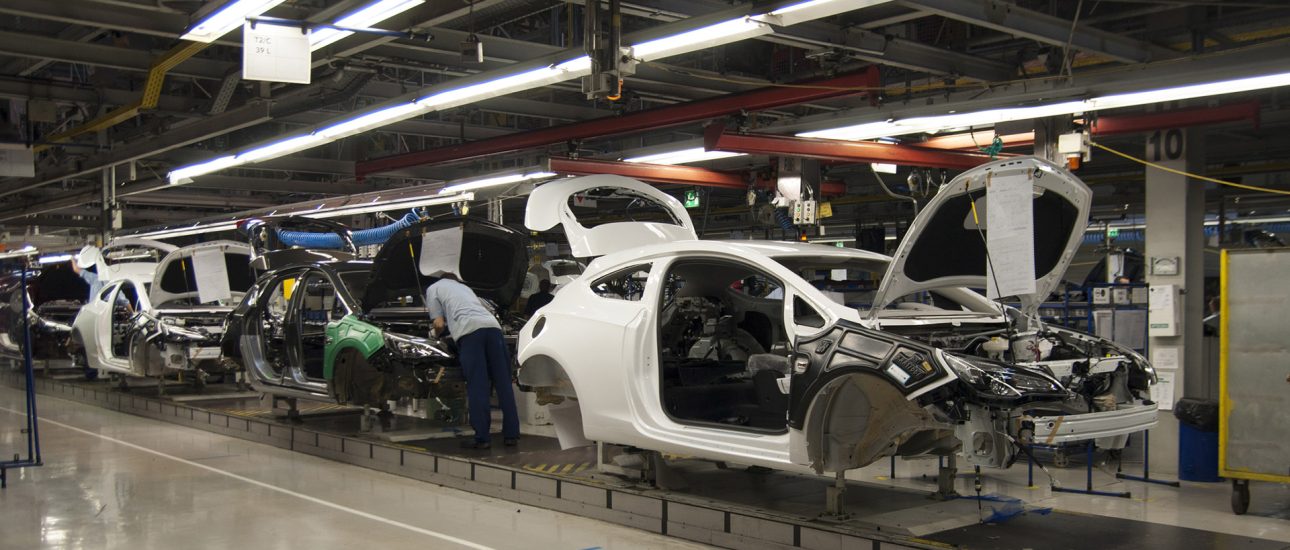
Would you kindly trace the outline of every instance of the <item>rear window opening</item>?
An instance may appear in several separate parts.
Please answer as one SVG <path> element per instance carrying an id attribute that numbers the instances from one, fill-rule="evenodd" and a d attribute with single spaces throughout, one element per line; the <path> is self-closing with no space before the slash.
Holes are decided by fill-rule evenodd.
<path id="1" fill-rule="evenodd" d="M 681 226 L 681 221 L 675 218 L 667 206 L 649 197 L 631 190 L 614 187 L 590 188 L 585 192 L 569 196 L 569 206 L 579 224 L 586 228 L 590 228 L 611 223 L 628 222 L 652 222 Z"/>

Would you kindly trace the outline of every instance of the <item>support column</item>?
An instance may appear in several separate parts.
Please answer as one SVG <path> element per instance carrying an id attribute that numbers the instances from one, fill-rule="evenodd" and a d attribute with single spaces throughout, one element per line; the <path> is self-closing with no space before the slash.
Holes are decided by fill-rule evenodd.
<path id="1" fill-rule="evenodd" d="M 1178 425 L 1172 413 L 1173 403 L 1185 396 L 1203 397 L 1206 365 L 1202 350 L 1202 320 L 1204 313 L 1204 221 L 1206 184 L 1175 174 L 1146 167 L 1145 177 L 1146 207 L 1145 251 L 1148 285 L 1176 285 L 1180 290 L 1177 300 L 1180 312 L 1177 336 L 1149 337 L 1148 358 L 1153 359 L 1163 349 L 1176 348 L 1179 365 L 1176 370 L 1158 369 L 1161 374 L 1172 377 L 1174 390 L 1171 401 L 1160 403 L 1159 424 L 1152 439 L 1152 469 L 1177 473 L 1178 441 Z M 1148 135 L 1145 158 L 1166 167 L 1193 173 L 1203 172 L 1204 154 L 1200 135 L 1183 129 L 1159 130 Z M 1177 275 L 1161 274 L 1156 259 L 1171 260 L 1178 259 Z"/>

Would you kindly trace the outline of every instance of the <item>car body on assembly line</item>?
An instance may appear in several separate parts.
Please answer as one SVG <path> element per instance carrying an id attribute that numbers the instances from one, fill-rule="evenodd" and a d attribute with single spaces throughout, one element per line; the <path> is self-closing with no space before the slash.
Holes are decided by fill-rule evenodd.
<path id="1" fill-rule="evenodd" d="M 131 274 L 114 277 L 78 313 L 73 324 L 69 352 L 75 361 L 88 369 L 136 377 L 160 376 L 184 372 L 193 384 L 203 385 L 208 374 L 227 373 L 230 368 L 221 360 L 219 344 L 227 317 L 255 279 L 249 266 L 250 246 L 233 241 L 214 241 L 170 250 L 147 279 Z"/>
<path id="2" fill-rule="evenodd" d="M 73 321 L 88 297 L 90 287 L 72 268 L 70 261 L 44 265 L 37 271 L 28 274 L 29 321 L 32 331 L 33 358 L 40 360 L 66 359 L 66 347 L 71 334 Z M 158 260 L 177 247 L 166 243 L 145 239 L 124 238 L 112 240 L 102 248 L 87 245 L 79 255 L 82 268 L 92 270 L 103 284 L 125 278 L 150 278 L 156 269 Z M 1 315 L 0 323 L 6 330 L 0 337 L 0 354 L 20 358 L 22 295 L 17 285 L 8 294 L 8 308 Z"/>
<path id="3" fill-rule="evenodd" d="M 240 359 L 256 391 L 288 398 L 302 398 L 362 406 L 382 406 L 388 401 L 406 398 L 464 399 L 464 380 L 451 342 L 432 335 L 423 293 L 434 280 L 435 265 L 454 262 L 461 280 L 501 311 L 517 299 L 527 264 L 527 238 L 521 232 L 475 217 L 423 221 L 395 232 L 370 261 L 353 260 L 350 252 L 342 251 L 327 260 L 328 252 L 285 249 L 261 254 L 272 270 L 262 275 L 234 313 L 223 341 L 224 355 Z M 256 228 L 271 239 L 277 222 Z M 274 254 L 289 253 L 296 262 L 274 261 Z"/>
<path id="4" fill-rule="evenodd" d="M 577 408 L 554 417 L 579 424 L 583 439 L 778 469 L 833 472 L 862 467 L 886 456 L 946 455 L 960 451 L 973 464 L 1006 468 L 1026 442 L 1057 444 L 1094 439 L 1109 447 L 1123 446 L 1127 434 L 1154 426 L 1157 407 L 1147 399 L 1154 372 L 1142 356 L 1105 339 L 1038 323 L 1037 305 L 1065 271 L 1086 225 L 1091 191 L 1067 170 L 1037 158 L 1023 157 L 984 164 L 953 179 L 919 214 L 893 258 L 866 251 L 806 243 L 698 240 L 686 211 L 676 199 L 632 179 L 603 175 L 554 182 L 537 187 L 529 200 L 525 225 L 540 232 L 562 224 L 576 257 L 599 257 L 519 332 L 519 383 L 556 408 Z M 1035 269 L 1034 292 L 1021 296 L 1021 309 L 1002 306 L 969 289 L 985 287 L 987 256 L 984 225 L 972 212 L 984 208 L 987 182 L 1033 186 Z M 636 205 L 650 200 L 667 216 L 583 226 L 568 202 L 584 192 L 605 206 L 617 196 Z M 810 281 L 846 269 L 847 279 L 881 278 L 881 284 L 862 293 L 824 293 Z"/>

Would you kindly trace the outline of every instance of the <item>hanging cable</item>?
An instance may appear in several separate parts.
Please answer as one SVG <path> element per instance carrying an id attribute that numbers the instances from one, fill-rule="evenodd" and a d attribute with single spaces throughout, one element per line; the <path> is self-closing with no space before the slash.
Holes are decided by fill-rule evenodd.
<path id="1" fill-rule="evenodd" d="M 1231 187 L 1260 192 L 1282 195 L 1290 195 L 1290 191 L 1250 185 L 1227 181 L 1171 168 L 1139 158 L 1092 141 L 1092 146 L 1121 157 L 1141 164 L 1153 168 L 1178 175 Z"/>
<path id="2" fill-rule="evenodd" d="M 874 168 L 872 164 L 869 165 L 872 173 L 880 186 L 886 194 L 894 198 L 902 200 L 907 200 L 911 202 L 913 209 L 913 214 L 916 218 L 920 209 L 916 198 L 912 196 L 907 196 L 896 194 L 888 188 L 881 176 Z"/>

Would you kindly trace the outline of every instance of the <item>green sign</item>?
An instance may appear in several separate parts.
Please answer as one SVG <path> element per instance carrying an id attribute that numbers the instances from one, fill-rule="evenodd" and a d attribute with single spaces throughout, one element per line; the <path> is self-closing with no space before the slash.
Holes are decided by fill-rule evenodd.
<path id="1" fill-rule="evenodd" d="M 1118 237 L 1119 232 L 1118 228 L 1110 228 L 1107 233 L 1110 238 L 1114 238 Z"/>
<path id="2" fill-rule="evenodd" d="M 693 189 L 685 192 L 684 205 L 687 208 L 696 208 L 700 206 L 700 197 L 697 189 Z"/>

